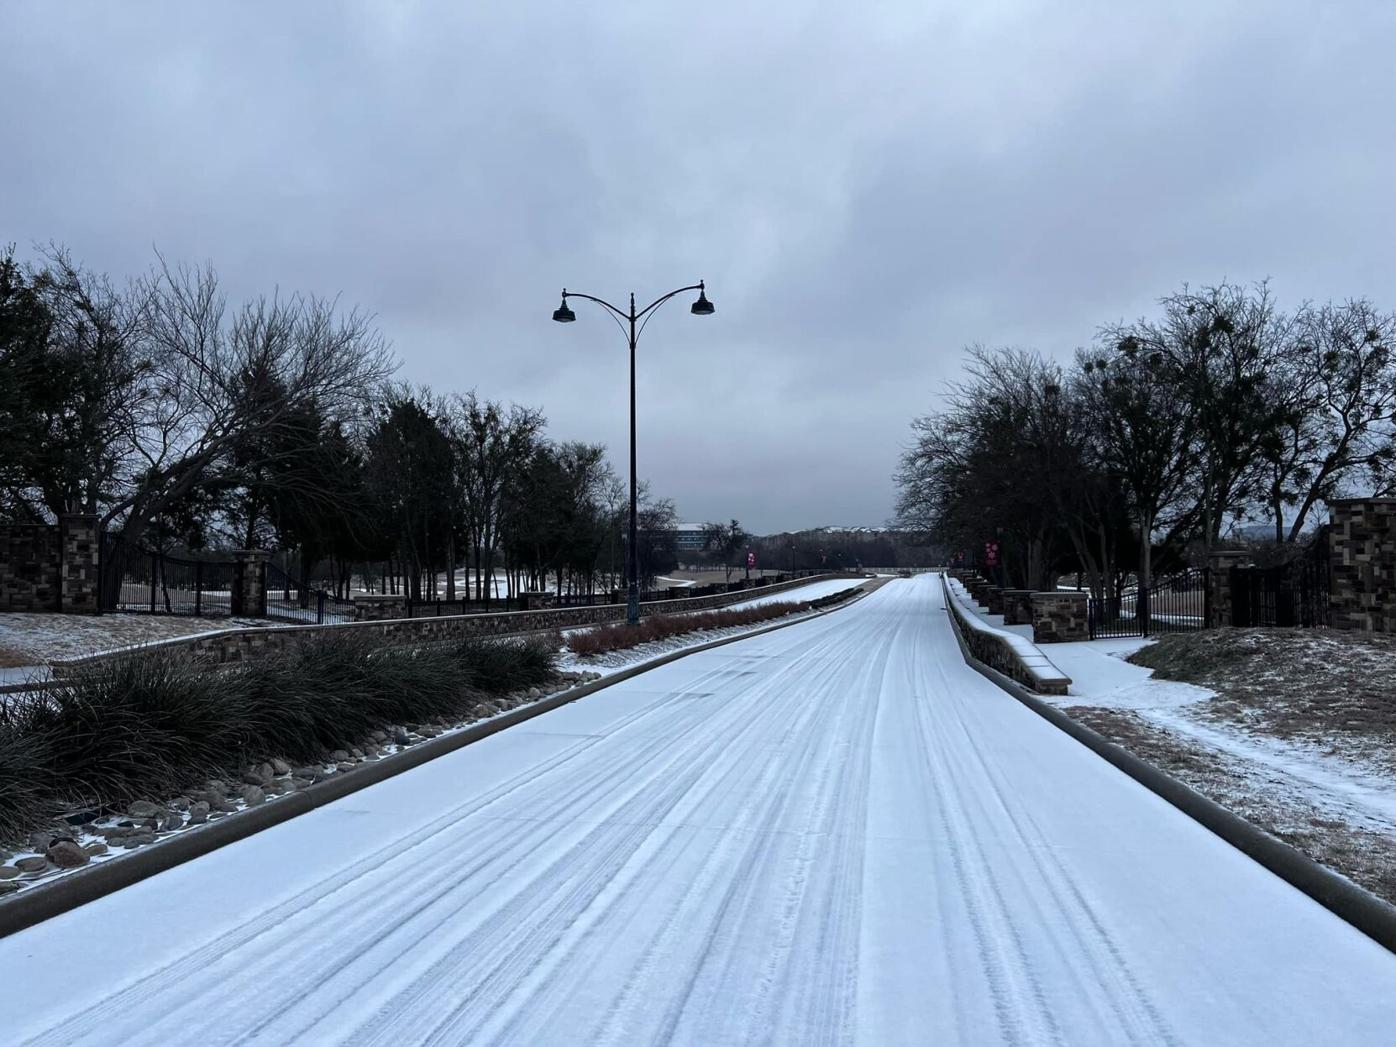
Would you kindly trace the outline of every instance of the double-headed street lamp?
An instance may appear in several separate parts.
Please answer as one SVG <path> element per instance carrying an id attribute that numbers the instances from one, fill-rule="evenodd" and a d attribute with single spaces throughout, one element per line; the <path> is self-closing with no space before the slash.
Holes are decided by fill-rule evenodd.
<path id="1" fill-rule="evenodd" d="M 638 338 L 654 311 L 667 300 L 686 291 L 699 290 L 700 294 L 689 310 L 695 315 L 712 315 L 715 306 L 706 298 L 704 284 L 701 280 L 697 285 L 686 286 L 665 294 L 640 311 L 636 311 L 635 296 L 631 292 L 629 312 L 622 310 L 599 298 L 563 289 L 561 306 L 553 312 L 553 320 L 562 323 L 571 323 L 577 318 L 568 305 L 569 296 L 595 302 L 608 310 L 627 333 L 630 356 L 630 501 L 629 538 L 627 554 L 627 624 L 637 625 L 640 617 L 639 595 L 636 449 L 636 347 Z"/>

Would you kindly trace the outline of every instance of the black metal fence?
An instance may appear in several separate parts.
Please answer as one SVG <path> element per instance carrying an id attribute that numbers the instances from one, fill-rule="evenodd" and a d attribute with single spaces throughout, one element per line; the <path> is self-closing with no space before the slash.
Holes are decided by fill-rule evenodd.
<path id="1" fill-rule="evenodd" d="M 1207 627 L 1210 618 L 1209 573 L 1206 569 L 1190 569 L 1167 576 L 1144 589 L 1135 585 L 1105 598 L 1091 597 L 1088 606 L 1088 621 L 1091 638 L 1143 636 L 1199 630 Z"/>
<path id="2" fill-rule="evenodd" d="M 1329 623 L 1329 604 L 1330 584 L 1328 560 L 1326 556 L 1306 556 L 1288 564 L 1267 568 L 1231 568 L 1228 573 L 1232 625 L 1239 627 L 1326 627 Z"/>
<path id="3" fill-rule="evenodd" d="M 181 558 L 128 545 L 115 535 L 103 534 L 100 605 L 103 610 L 201 616 L 228 616 L 232 614 L 232 598 L 237 565 L 231 560 Z"/>
<path id="4" fill-rule="evenodd" d="M 268 618 L 311 624 L 339 623 L 353 620 L 353 601 L 341 599 L 323 589 L 302 585 L 275 564 L 264 564 L 264 589 L 266 596 L 266 614 Z"/>

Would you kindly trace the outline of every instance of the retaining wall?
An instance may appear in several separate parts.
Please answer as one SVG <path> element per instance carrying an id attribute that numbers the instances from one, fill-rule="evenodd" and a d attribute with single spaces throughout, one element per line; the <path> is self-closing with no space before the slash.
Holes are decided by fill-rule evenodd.
<path id="1" fill-rule="evenodd" d="M 61 676 L 79 666 L 154 649 L 185 651 L 200 659 L 215 663 L 243 661 L 287 648 L 332 630 L 364 630 L 407 643 L 529 633 L 624 621 L 626 608 L 623 603 L 582 607 L 453 616 L 369 621 L 324 625 L 232 629 L 178 638 L 149 645 L 51 662 L 54 676 Z M 693 612 L 712 609 L 803 586 L 812 582 L 843 577 L 862 579 L 860 574 L 831 573 L 704 597 L 658 601 L 641 605 L 645 614 Z"/>
<path id="2" fill-rule="evenodd" d="M 996 629 L 961 604 L 959 582 L 943 579 L 944 592 L 948 610 L 958 623 L 960 635 L 978 660 L 1038 693 L 1053 695 L 1067 695 L 1071 680 L 1030 642 L 1017 634 Z"/>

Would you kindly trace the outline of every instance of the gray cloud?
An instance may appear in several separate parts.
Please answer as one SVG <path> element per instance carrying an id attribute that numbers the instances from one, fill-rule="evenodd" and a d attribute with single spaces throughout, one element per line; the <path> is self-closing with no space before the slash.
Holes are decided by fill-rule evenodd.
<path id="1" fill-rule="evenodd" d="M 964 4 L 954 5 L 610 5 L 514 4 L 486 12 L 439 4 L 10 5 L 0 46 L 8 97 L 0 112 L 0 239 L 64 242 L 91 265 L 119 275 L 148 265 L 152 244 L 173 258 L 214 261 L 234 295 L 278 286 L 335 294 L 375 312 L 402 359 L 404 378 L 544 406 L 559 437 L 606 441 L 622 462 L 626 435 L 624 346 L 612 324 L 593 310 L 565 329 L 547 320 L 561 285 L 617 299 L 707 278 L 719 313 L 699 321 L 678 301 L 658 317 L 641 343 L 641 470 L 692 519 L 738 517 L 756 529 L 883 521 L 892 506 L 891 472 L 910 417 L 931 408 L 968 342 L 1014 343 L 1066 355 L 1102 322 L 1138 313 L 1182 281 L 1271 278 L 1283 301 L 1364 294 L 1391 306 L 1389 173 L 1396 151 L 1386 125 L 1396 77 L 1383 55 L 1396 21 L 1387 3 Z"/>

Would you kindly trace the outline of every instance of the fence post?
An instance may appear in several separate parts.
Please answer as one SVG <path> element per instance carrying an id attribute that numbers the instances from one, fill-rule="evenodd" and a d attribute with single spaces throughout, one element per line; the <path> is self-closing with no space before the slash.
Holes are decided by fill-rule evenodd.
<path id="1" fill-rule="evenodd" d="M 151 556 L 151 565 L 150 604 L 150 614 L 156 613 L 157 587 L 158 578 L 160 571 L 160 562 L 158 553 L 152 551 Z"/>
<path id="2" fill-rule="evenodd" d="M 326 599 L 326 594 L 324 590 L 317 590 L 317 624 L 323 624 Z"/>
<path id="3" fill-rule="evenodd" d="M 96 515 L 82 514 L 62 514 L 58 520 L 58 529 L 60 573 L 58 591 L 58 611 L 70 614 L 100 614 L 100 586 L 102 543 L 102 535 Z"/>
<path id="4" fill-rule="evenodd" d="M 230 603 L 231 615 L 240 617 L 265 617 L 267 609 L 266 588 L 266 566 L 270 553 L 264 550 L 233 550 L 235 560 L 233 588 Z"/>
<path id="5" fill-rule="evenodd" d="M 195 605 L 194 614 L 196 617 L 201 616 L 202 610 L 203 568 L 203 561 L 195 561 Z"/>

